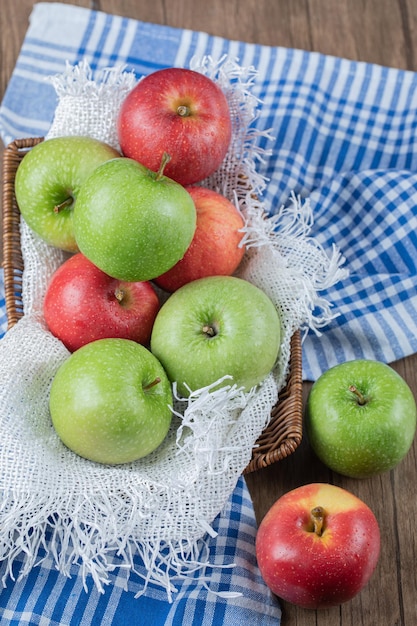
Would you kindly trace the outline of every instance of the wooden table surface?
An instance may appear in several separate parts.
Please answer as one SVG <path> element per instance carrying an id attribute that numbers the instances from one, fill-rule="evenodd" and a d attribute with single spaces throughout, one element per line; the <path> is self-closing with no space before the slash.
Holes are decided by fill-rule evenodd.
<path id="1" fill-rule="evenodd" d="M 231 39 L 270 45 L 305 49 L 357 60 L 417 71 L 417 2 L 412 0 L 146 0 L 72 0 L 72 4 L 104 11 L 155 23 L 204 31 Z M 381 476 L 361 481 L 344 478 L 329 471 L 315 459 L 305 439 L 294 454 L 273 466 L 247 476 L 247 482 L 253 499 L 258 522 L 277 498 L 285 492 L 300 485 L 317 481 L 334 483 L 351 491 L 364 500 L 373 510 L 380 524 L 382 536 L 382 550 L 379 564 L 368 586 L 353 600 L 339 607 L 321 611 L 303 610 L 284 602 L 282 624 L 288 626 L 417 626 L 417 501 L 416 494 L 417 472 L 417 441 L 401 464 L 392 471 Z M 0 23 L 0 98 L 2 97 L 15 64 L 28 24 L 34 0 L 1 0 Z M 406 379 L 417 397 L 417 355 L 391 364 Z M 305 384 L 305 398 L 309 385 Z"/>

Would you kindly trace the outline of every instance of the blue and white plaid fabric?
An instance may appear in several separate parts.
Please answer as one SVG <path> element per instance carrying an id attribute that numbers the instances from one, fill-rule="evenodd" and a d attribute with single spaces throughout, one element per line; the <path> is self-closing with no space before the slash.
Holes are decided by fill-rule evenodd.
<path id="1" fill-rule="evenodd" d="M 6 307 L 4 289 L 3 272 L 0 268 L 0 339 L 4 335 L 7 329 L 7 322 Z"/>
<path id="2" fill-rule="evenodd" d="M 350 358 L 376 358 L 387 362 L 417 352 L 417 74 L 295 50 L 230 41 L 201 32 L 165 27 L 58 3 L 35 4 L 24 43 L 0 109 L 0 133 L 5 144 L 16 138 L 46 135 L 56 107 L 56 92 L 46 77 L 63 72 L 67 60 L 72 65 L 86 58 L 93 70 L 123 64 L 139 76 L 165 66 L 188 66 L 192 58 L 209 55 L 218 60 L 225 54 L 258 71 L 252 92 L 262 101 L 256 125 L 261 131 L 272 129 L 273 141 L 259 140 L 273 154 L 264 162 L 259 162 L 259 172 L 269 180 L 262 200 L 271 214 L 288 202 L 292 191 L 311 202 L 314 218 L 311 234 L 328 250 L 334 243 L 344 254 L 350 276 L 322 294 L 333 304 L 336 317 L 319 336 L 309 332 L 303 344 L 304 378 L 314 380 L 329 366 Z M 254 558 L 255 517 L 246 485 L 241 477 L 224 513 L 213 524 L 219 535 L 207 541 L 216 564 L 237 566 L 207 572 L 209 590 L 195 580 L 179 581 L 177 598 L 173 604 L 166 602 L 165 591 L 150 585 L 146 595 L 134 600 L 137 589 L 133 580 L 126 583 L 123 570 L 116 569 L 105 595 L 99 595 L 94 588 L 86 595 L 74 565 L 74 577 L 68 580 L 56 572 L 48 556 L 20 582 L 8 585 L 0 594 L 0 623 L 5 625 L 26 624 L 59 625 L 184 624 L 209 626 L 217 624 L 280 624 L 280 607 L 260 579 Z M 6 330 L 3 295 L 0 290 L 0 334 Z M 211 591 L 226 591 L 225 598 Z"/>
<path id="3" fill-rule="evenodd" d="M 126 570 L 117 567 L 117 558 L 114 559 L 115 569 L 103 594 L 99 593 L 90 580 L 88 591 L 84 590 L 82 579 L 77 566 L 73 566 L 72 577 L 68 578 L 57 572 L 52 558 L 44 553 L 45 558 L 20 581 L 16 583 L 9 582 L 0 593 L 0 626 L 209 626 L 226 625 L 279 626 L 281 613 L 278 601 L 267 589 L 260 577 L 255 558 L 254 545 L 256 530 L 252 504 L 244 481 L 241 477 L 223 513 L 216 518 L 211 528 L 218 533 L 216 538 L 209 537 L 201 550 L 201 558 L 221 567 L 208 567 L 206 571 L 206 584 L 202 583 L 197 577 L 173 582 L 179 588 L 173 602 L 168 602 L 165 590 L 150 583 L 144 596 L 134 598 L 142 590 L 141 579 L 132 576 L 127 580 Z M 146 570 L 137 557 L 135 564 L 140 574 L 146 577 Z M 0 568 L 0 579 L 6 574 L 4 563 Z M 14 574 L 18 576 L 19 562 L 14 566 Z"/>
<path id="4" fill-rule="evenodd" d="M 47 134 L 56 107 L 56 93 L 46 77 L 62 72 L 66 61 L 73 65 L 85 58 L 94 69 L 122 64 L 141 75 L 168 65 L 189 66 L 191 58 L 210 55 L 216 60 L 227 54 L 245 67 L 254 66 L 258 72 L 252 91 L 262 101 L 256 125 L 262 131 L 270 129 L 275 140 L 259 139 L 273 154 L 257 168 L 269 180 L 263 198 L 265 207 L 272 213 L 288 202 L 292 192 L 310 200 L 315 218 L 311 233 L 328 251 L 334 243 L 346 258 L 350 276 L 322 294 L 333 305 L 333 311 L 338 317 L 324 329 L 320 338 L 310 331 L 304 342 L 303 356 L 304 378 L 314 380 L 331 365 L 350 358 L 374 358 L 389 362 L 417 351 L 417 221 L 415 173 L 417 169 L 417 77 L 415 73 L 296 50 L 230 41 L 201 32 L 164 27 L 68 5 L 39 3 L 34 9 L 28 31 L 0 111 L 0 130 L 5 144 L 15 138 Z M 65 23 L 65 39 L 61 37 Z"/>

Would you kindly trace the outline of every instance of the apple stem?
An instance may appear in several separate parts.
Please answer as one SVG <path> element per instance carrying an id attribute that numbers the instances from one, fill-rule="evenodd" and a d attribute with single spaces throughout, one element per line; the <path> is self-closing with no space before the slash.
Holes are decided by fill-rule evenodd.
<path id="1" fill-rule="evenodd" d="M 65 200 L 58 204 L 54 206 L 54 210 L 53 208 L 54 213 L 58 214 L 59 213 L 64 209 L 69 206 L 73 203 L 73 198 L 70 196 L 65 199 Z"/>
<path id="2" fill-rule="evenodd" d="M 323 532 L 324 514 L 324 510 L 322 506 L 317 506 L 312 509 L 310 513 L 311 515 L 311 519 L 313 523 L 313 532 L 319 536 L 322 536 Z"/>
<path id="3" fill-rule="evenodd" d="M 119 287 L 119 288 L 116 289 L 114 294 L 117 300 L 121 303 L 123 300 L 125 296 L 125 293 L 123 289 Z"/>
<path id="4" fill-rule="evenodd" d="M 356 397 L 359 405 L 362 406 L 366 404 L 366 399 L 364 395 L 359 391 L 355 385 L 350 385 L 349 387 L 349 391 L 355 394 Z"/>
<path id="5" fill-rule="evenodd" d="M 184 105 L 179 105 L 177 108 L 177 114 L 181 117 L 186 117 L 190 116 L 191 112 L 190 108 L 188 106 Z"/>
<path id="6" fill-rule="evenodd" d="M 171 159 L 170 155 L 168 153 L 164 152 L 162 156 L 161 163 L 155 179 L 157 181 L 161 179 L 163 175 L 164 170 L 166 166 Z"/>
<path id="7" fill-rule="evenodd" d="M 156 385 L 161 382 L 161 378 L 160 377 L 156 377 L 153 381 L 149 383 L 145 386 L 143 388 L 144 391 L 148 391 L 149 390 Z"/>

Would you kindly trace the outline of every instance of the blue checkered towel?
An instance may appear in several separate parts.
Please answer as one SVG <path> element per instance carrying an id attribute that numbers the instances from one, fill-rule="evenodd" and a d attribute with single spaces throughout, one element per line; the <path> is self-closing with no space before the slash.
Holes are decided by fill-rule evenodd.
<path id="1" fill-rule="evenodd" d="M 0 339 L 6 332 L 7 328 L 7 324 L 6 307 L 4 290 L 3 273 L 2 269 L 0 269 Z"/>
<path id="2" fill-rule="evenodd" d="M 281 614 L 279 603 L 262 582 L 256 562 L 254 547 L 256 527 L 252 504 L 244 481 L 241 477 L 224 510 L 213 522 L 212 527 L 217 536 L 208 538 L 201 546 L 201 552 L 197 557 L 208 561 L 213 565 L 205 570 L 206 581 L 202 581 L 200 570 L 195 576 L 173 581 L 178 590 L 172 603 L 168 602 L 166 590 L 149 583 L 145 595 L 135 598 L 142 588 L 142 578 L 127 575 L 126 569 L 118 567 L 118 559 L 114 557 L 115 570 L 109 575 L 109 582 L 102 595 L 90 580 L 86 591 L 77 565 L 72 566 L 71 579 L 57 572 L 52 556 L 41 550 L 39 555 L 40 563 L 18 582 L 9 582 L 0 594 L 0 625 L 7 626 L 199 626 L 235 625 L 279 626 Z M 139 575 L 146 578 L 147 572 L 139 557 L 134 561 Z M 18 576 L 22 561 L 18 559 L 13 566 L 13 575 Z M 0 564 L 0 579 L 8 575 L 6 563 Z"/>
<path id="3" fill-rule="evenodd" d="M 377 358 L 388 362 L 417 351 L 417 145 L 417 74 L 305 52 L 225 40 L 205 33 L 159 26 L 58 3 L 41 3 L 35 6 L 24 43 L 0 109 L 0 133 L 5 144 L 16 138 L 45 135 L 50 127 L 56 104 L 55 88 L 45 78 L 63 71 L 66 61 L 73 65 L 86 58 L 93 70 L 121 64 L 141 75 L 165 66 L 189 66 L 192 58 L 209 55 L 218 60 L 225 54 L 237 59 L 242 66 L 255 66 L 257 73 L 252 92 L 263 102 L 255 125 L 262 131 L 272 130 L 273 142 L 260 132 L 259 144 L 272 152 L 270 157 L 259 164 L 259 173 L 268 179 L 262 202 L 273 213 L 288 202 L 292 192 L 311 201 L 314 219 L 310 233 L 328 250 L 334 243 L 345 255 L 349 276 L 323 293 L 323 297 L 333 303 L 336 316 L 319 337 L 312 331 L 305 338 L 303 348 L 304 377 L 313 380 L 331 365 L 349 358 Z M 166 603 L 166 593 L 150 584 L 146 595 L 134 600 L 136 589 L 132 576 L 127 583 L 122 569 L 116 568 L 104 596 L 91 589 L 87 595 L 75 568 L 72 580 L 57 574 L 48 556 L 20 582 L 8 585 L 0 595 L 1 624 L 85 625 L 90 624 L 247 624 L 279 624 L 280 607 L 261 581 L 254 559 L 255 522 L 252 505 L 244 481 L 240 479 L 225 511 L 214 521 L 217 537 L 208 537 L 206 548 L 217 565 L 236 566 L 207 570 L 207 585 L 196 580 L 179 581 L 175 603 Z M 5 331 L 4 300 L 0 293 L 1 331 Z"/>

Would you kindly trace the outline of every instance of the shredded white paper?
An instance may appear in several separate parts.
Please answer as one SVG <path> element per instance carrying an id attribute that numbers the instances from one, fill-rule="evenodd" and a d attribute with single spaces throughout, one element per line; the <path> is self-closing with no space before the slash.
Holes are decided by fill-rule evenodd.
<path id="1" fill-rule="evenodd" d="M 256 162 L 269 156 L 256 145 L 259 136 L 253 123 L 259 103 L 250 91 L 257 72 L 227 57 L 216 63 L 208 57 L 193 63 L 191 67 L 217 80 L 227 95 L 232 114 L 233 134 L 230 149 L 219 171 L 202 183 L 226 195 L 238 206 L 246 220 L 244 235 L 247 251 L 237 274 L 262 288 L 274 302 L 282 319 L 283 341 L 277 365 L 261 386 L 246 394 L 232 385 L 215 391 L 204 389 L 192 394 L 187 401 L 175 399 L 173 424 L 167 439 L 155 453 L 137 462 L 115 467 L 103 466 L 78 457 L 61 443 L 51 424 L 48 406 L 50 384 L 59 366 L 69 355 L 63 344 L 48 332 L 42 316 L 42 299 L 52 272 L 66 259 L 66 254 L 42 242 L 22 220 L 21 233 L 25 269 L 23 278 L 24 316 L 0 341 L 0 427 L 2 434 L 0 446 L 0 558 L 8 563 L 7 577 L 13 577 L 12 568 L 16 556 L 24 562 L 19 576 L 25 576 L 37 562 L 41 546 L 53 555 L 58 570 L 67 576 L 73 563 L 78 563 L 85 580 L 90 575 L 98 589 L 102 591 L 113 565 L 108 555 L 119 554 L 121 566 L 134 571 L 134 554 L 141 554 L 147 569 L 141 593 L 151 579 L 164 587 L 170 600 L 175 590 L 172 578 L 203 567 L 196 555 L 206 533 L 213 534 L 211 524 L 228 499 L 251 456 L 253 445 L 270 419 L 270 412 L 285 382 L 289 360 L 291 336 L 296 329 L 319 328 L 332 318 L 330 304 L 319 296 L 320 290 L 338 281 L 345 273 L 340 253 L 334 248 L 329 256 L 309 235 L 313 215 L 309 202 L 291 196 L 291 202 L 275 216 L 270 218 L 261 200 L 266 181 L 256 172 Z M 68 65 L 64 74 L 51 78 L 58 96 L 57 111 L 47 138 L 71 134 L 94 136 L 118 148 L 115 120 L 122 100 L 137 82 L 133 74 L 116 67 L 94 76 L 85 62 L 73 67 Z"/>

